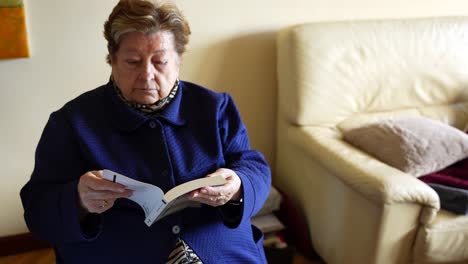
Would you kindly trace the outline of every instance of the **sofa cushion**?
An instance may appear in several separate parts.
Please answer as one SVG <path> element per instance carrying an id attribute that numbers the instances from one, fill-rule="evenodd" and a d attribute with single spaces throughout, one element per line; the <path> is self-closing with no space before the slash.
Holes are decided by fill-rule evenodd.
<path id="1" fill-rule="evenodd" d="M 277 55 L 279 112 L 293 125 L 319 125 L 324 126 L 333 125 L 360 113 L 372 113 L 433 105 L 443 105 L 450 103 L 468 101 L 467 76 L 466 72 L 468 60 L 468 39 L 466 32 L 468 25 L 465 17 L 458 18 L 403 20 L 354 21 L 340 22 L 310 23 L 281 31 L 278 37 L 278 51 Z"/>
<path id="2" fill-rule="evenodd" d="M 432 224 L 420 228 L 416 237 L 414 255 L 415 263 L 455 262 L 465 263 L 468 258 L 468 252 L 467 248 L 468 242 L 468 216 L 462 215 L 457 215 L 444 210 L 440 210 L 436 218 Z"/>
<path id="3" fill-rule="evenodd" d="M 351 144 L 377 158 L 387 164 L 407 173 L 417 176 L 424 175 L 439 170 L 468 156 L 468 135 L 457 129 L 438 121 L 421 117 L 417 118 L 411 117 L 412 118 L 391 119 L 379 121 L 357 128 L 348 131 L 344 133 L 344 139 Z"/>

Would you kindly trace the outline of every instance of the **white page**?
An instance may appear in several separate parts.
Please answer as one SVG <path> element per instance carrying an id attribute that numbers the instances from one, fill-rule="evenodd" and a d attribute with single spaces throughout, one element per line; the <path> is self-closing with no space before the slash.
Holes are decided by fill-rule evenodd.
<path id="1" fill-rule="evenodd" d="M 123 185 L 128 189 L 133 191 L 133 195 L 127 198 L 134 201 L 140 205 L 143 209 L 146 217 L 144 222 L 149 226 L 152 224 L 156 217 L 165 207 L 167 203 L 162 199 L 164 199 L 164 194 L 162 190 L 156 186 L 146 183 L 138 181 L 117 173 L 109 170 L 103 170 L 103 177 L 108 180 L 119 183 Z"/>

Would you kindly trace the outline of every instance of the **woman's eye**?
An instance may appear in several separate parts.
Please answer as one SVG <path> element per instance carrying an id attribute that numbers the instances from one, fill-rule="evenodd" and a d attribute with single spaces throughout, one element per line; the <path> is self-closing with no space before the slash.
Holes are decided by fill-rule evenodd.
<path id="1" fill-rule="evenodd" d="M 135 65 L 139 63 L 139 61 L 137 60 L 127 60 L 126 62 L 131 65 Z"/>

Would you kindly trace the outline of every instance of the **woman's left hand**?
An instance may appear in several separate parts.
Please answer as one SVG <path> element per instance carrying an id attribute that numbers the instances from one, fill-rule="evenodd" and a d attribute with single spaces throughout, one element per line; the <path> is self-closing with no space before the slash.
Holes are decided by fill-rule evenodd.
<path id="1" fill-rule="evenodd" d="M 208 187 L 204 187 L 194 191 L 188 194 L 188 198 L 191 200 L 209 205 L 216 207 L 226 204 L 230 200 L 236 201 L 240 199 L 242 190 L 241 185 L 241 181 L 238 175 L 232 170 L 225 168 L 219 168 L 213 173 L 206 176 L 208 177 L 212 177 L 220 175 L 224 177 L 227 181 L 224 185 L 218 186 Z"/>

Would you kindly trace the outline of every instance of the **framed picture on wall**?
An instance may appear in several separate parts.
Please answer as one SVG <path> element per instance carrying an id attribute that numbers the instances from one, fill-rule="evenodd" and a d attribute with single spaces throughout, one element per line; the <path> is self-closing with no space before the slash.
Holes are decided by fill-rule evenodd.
<path id="1" fill-rule="evenodd" d="M 27 34 L 23 0 L 0 0 L 0 59 L 6 59 L 28 57 L 30 56 Z"/>

